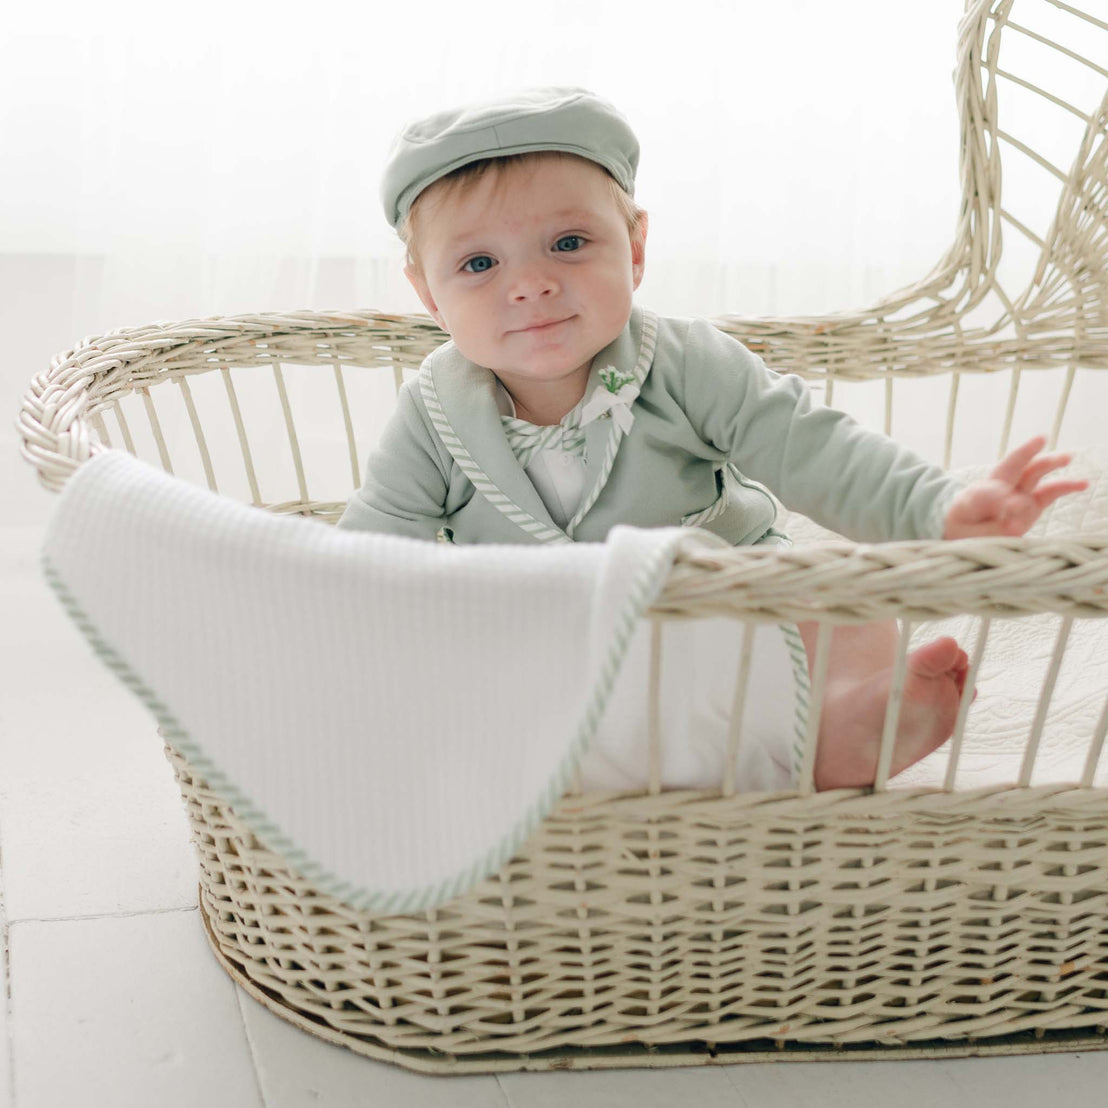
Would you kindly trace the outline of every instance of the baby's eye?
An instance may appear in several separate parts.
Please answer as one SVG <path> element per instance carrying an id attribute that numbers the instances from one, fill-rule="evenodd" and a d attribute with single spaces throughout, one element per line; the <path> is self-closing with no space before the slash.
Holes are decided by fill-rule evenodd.
<path id="1" fill-rule="evenodd" d="M 462 269 L 469 272 L 478 273 L 486 272 L 492 266 L 492 259 L 486 255 L 479 255 L 468 260 L 463 264 Z M 472 264 L 476 265 L 474 269 L 466 269 Z"/>
<path id="2" fill-rule="evenodd" d="M 578 235 L 566 235 L 557 241 L 556 248 L 560 247 L 562 243 L 573 241 L 579 243 L 583 243 L 584 240 L 582 236 Z M 573 252 L 580 248 L 575 246 L 566 251 L 560 250 L 558 252 Z"/>

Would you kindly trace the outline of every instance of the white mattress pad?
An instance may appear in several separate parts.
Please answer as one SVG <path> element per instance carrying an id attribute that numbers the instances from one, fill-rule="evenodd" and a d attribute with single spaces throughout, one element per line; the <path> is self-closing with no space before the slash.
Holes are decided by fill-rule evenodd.
<path id="1" fill-rule="evenodd" d="M 976 683 L 978 696 L 970 708 L 958 760 L 955 787 L 962 790 L 1018 782 L 1024 754 L 1063 617 L 1057 614 L 992 619 Z M 1077 783 L 1081 779 L 1089 746 L 1108 695 L 1108 619 L 1078 618 L 1073 623 L 1035 759 L 1030 785 Z M 1091 448 L 1073 453 L 1073 461 L 1064 471 L 1066 478 L 1089 480 L 1088 490 L 1059 499 L 1044 514 L 1028 534 L 1046 536 L 1077 532 L 1108 533 L 1108 448 Z M 945 635 L 954 636 L 972 657 L 981 622 L 979 616 L 960 616 L 921 623 L 913 628 L 912 647 Z M 892 779 L 892 786 L 942 787 L 952 748 L 948 743 Z M 801 516 L 790 515 L 783 526 L 798 544 L 828 538 L 832 534 Z M 982 477 L 993 467 L 981 466 L 954 471 L 965 481 Z M 1095 784 L 1108 784 L 1108 757 L 1103 757 L 1095 777 Z"/>

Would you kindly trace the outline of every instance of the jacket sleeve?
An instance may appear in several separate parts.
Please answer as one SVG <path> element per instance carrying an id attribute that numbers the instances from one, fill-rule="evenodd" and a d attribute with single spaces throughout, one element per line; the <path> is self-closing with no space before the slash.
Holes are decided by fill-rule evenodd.
<path id="1" fill-rule="evenodd" d="M 707 443 L 724 453 L 743 475 L 767 486 L 788 508 L 859 542 L 941 538 L 947 509 L 962 485 L 945 471 L 882 434 L 868 430 L 846 414 L 815 401 L 803 380 L 797 375 L 775 373 L 741 343 L 705 320 L 692 320 L 688 331 L 683 379 L 685 410 L 696 432 Z"/>
<path id="2" fill-rule="evenodd" d="M 397 407 L 382 433 L 380 441 L 368 457 L 363 483 L 350 498 L 336 526 L 349 529 L 375 531 L 410 537 L 434 540 L 445 522 L 447 493 L 449 488 L 449 459 L 444 457 L 414 395 L 414 381 L 408 381 L 399 390 Z"/>

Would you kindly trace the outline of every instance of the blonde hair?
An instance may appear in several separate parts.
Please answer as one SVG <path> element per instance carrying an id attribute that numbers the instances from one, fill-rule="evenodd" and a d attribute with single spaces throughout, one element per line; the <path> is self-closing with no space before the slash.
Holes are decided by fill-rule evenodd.
<path id="1" fill-rule="evenodd" d="M 610 190 L 630 235 L 635 232 L 646 213 L 603 166 L 574 154 L 562 151 L 539 151 L 482 159 L 465 165 L 434 182 L 418 196 L 397 230 L 398 235 L 406 248 L 406 264 L 421 276 L 423 272 L 418 240 L 420 212 L 426 208 L 429 199 L 438 204 L 475 184 L 491 172 L 494 176 L 494 188 L 498 192 L 506 185 L 508 168 L 544 161 L 581 160 L 605 172 Z"/>

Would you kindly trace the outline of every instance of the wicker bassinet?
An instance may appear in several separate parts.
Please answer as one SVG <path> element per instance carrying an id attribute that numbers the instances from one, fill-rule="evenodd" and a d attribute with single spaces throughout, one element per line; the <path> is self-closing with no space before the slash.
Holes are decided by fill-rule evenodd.
<path id="1" fill-rule="evenodd" d="M 1071 623 L 1108 615 L 1108 534 L 1056 538 L 862 546 L 841 542 L 769 551 L 734 550 L 679 562 L 652 614 L 654 618 L 820 619 L 825 648 L 832 624 L 893 617 L 903 620 L 902 647 L 913 621 L 970 612 L 983 621 L 1051 611 L 1063 625 L 1028 734 L 1020 781 L 961 793 L 952 787 L 965 710 L 959 720 L 946 788 L 889 789 L 887 741 L 874 789 L 813 793 L 809 769 L 795 794 L 736 794 L 728 772 L 715 791 L 663 791 L 655 757 L 644 793 L 567 795 L 522 852 L 491 880 L 439 909 L 400 917 L 358 912 L 320 893 L 256 839 L 175 750 L 166 748 L 184 796 L 201 865 L 200 913 L 219 962 L 253 997 L 301 1027 L 356 1051 L 430 1073 L 675 1064 L 751 1059 L 1064 1049 L 1101 1044 L 1108 1022 L 1108 790 L 1092 787 L 1108 710 L 1090 735 L 1085 772 L 1071 784 L 1030 787 L 1031 768 Z M 1009 380 L 998 445 L 1006 449 L 1023 370 L 1057 375 L 1056 440 L 1078 370 L 1108 369 L 1108 97 L 1088 112 L 1000 64 L 1001 37 L 1037 43 L 1108 79 L 1108 69 L 1032 26 L 1037 8 L 1065 17 L 1091 43 L 1108 44 L 1108 24 L 1057 0 L 971 0 L 959 30 L 956 88 L 961 112 L 963 208 L 954 244 L 929 276 L 863 312 L 815 318 L 714 320 L 780 369 L 803 374 L 832 402 L 835 381 L 884 381 L 885 430 L 891 427 L 894 396 L 914 379 L 942 374 L 950 389 L 943 461 L 950 462 L 960 381 L 967 374 L 1002 374 Z M 334 521 L 361 476 L 350 394 L 371 377 L 393 389 L 445 337 L 428 318 L 357 310 L 213 318 L 114 331 L 63 352 L 27 391 L 19 424 L 25 456 L 53 491 L 87 458 L 115 442 L 136 453 L 140 429 L 166 471 L 182 473 L 184 451 L 164 429 L 168 402 L 179 403 L 197 478 L 223 492 L 237 479 L 257 507 Z M 1062 170 L 999 125 L 997 100 L 1008 81 L 1078 118 L 1084 134 L 1070 168 Z M 1000 206 L 1001 148 L 1031 157 L 1062 181 L 1056 214 L 1044 238 Z M 308 494 L 311 448 L 321 442 L 318 411 L 331 402 L 349 476 L 323 501 Z M 1008 295 L 998 276 L 1003 226 L 1029 237 L 1038 258 L 1018 295 Z M 273 378 L 288 440 L 257 445 L 273 423 L 250 423 L 247 399 Z M 284 484 L 280 500 L 262 499 L 268 463 Z M 821 652 L 817 651 L 812 735 L 818 716 Z M 225 407 L 202 421 L 200 411 L 220 399 Z M 317 412 L 297 426 L 297 403 Z M 997 306 L 990 322 L 973 322 L 989 304 Z M 895 695 L 885 733 L 895 727 Z"/>

